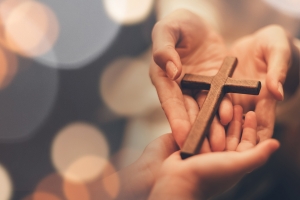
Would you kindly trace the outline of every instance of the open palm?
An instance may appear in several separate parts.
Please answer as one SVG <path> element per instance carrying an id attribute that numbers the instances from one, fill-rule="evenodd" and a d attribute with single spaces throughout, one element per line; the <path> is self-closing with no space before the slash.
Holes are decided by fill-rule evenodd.
<path id="1" fill-rule="evenodd" d="M 275 109 L 277 100 L 283 100 L 283 91 L 282 86 L 285 80 L 291 54 L 290 49 L 290 43 L 286 33 L 281 27 L 273 25 L 264 28 L 251 35 L 239 39 L 232 47 L 230 53 L 238 58 L 239 62 L 235 71 L 233 77 L 240 79 L 249 79 L 260 80 L 262 83 L 262 88 L 260 93 L 258 96 L 254 96 L 235 94 L 232 95 L 232 99 L 234 104 L 242 105 L 245 111 L 254 110 L 257 116 L 258 126 L 258 134 L 260 141 L 262 141 L 272 136 L 275 119 Z"/>
<path id="2" fill-rule="evenodd" d="M 226 54 L 226 48 L 220 36 L 215 32 L 198 16 L 186 10 L 181 9 L 174 12 L 156 24 L 153 30 L 152 36 L 153 40 L 153 61 L 150 70 L 151 79 L 157 91 L 162 107 L 166 114 L 176 141 L 181 147 L 199 111 L 199 106 L 203 100 L 203 95 L 195 94 L 191 95 L 190 91 L 186 92 L 182 92 L 180 85 L 180 81 L 185 73 L 191 73 L 211 76 L 216 74 Z M 207 141 L 204 142 L 204 151 L 210 151 L 210 147 L 214 150 L 224 150 L 225 146 L 225 131 L 223 127 L 216 118 L 210 132 L 210 146 Z M 230 106 L 222 106 L 227 103 L 225 99 L 220 106 L 220 117 L 222 122 L 226 124 L 232 119 L 232 105 L 227 101 Z M 222 113 L 222 107 L 225 108 Z"/>

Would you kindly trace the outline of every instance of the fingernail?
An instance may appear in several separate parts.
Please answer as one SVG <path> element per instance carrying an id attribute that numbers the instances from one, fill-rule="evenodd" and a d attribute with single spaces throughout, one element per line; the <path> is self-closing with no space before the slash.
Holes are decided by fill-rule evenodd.
<path id="1" fill-rule="evenodd" d="M 168 61 L 166 65 L 166 71 L 167 75 L 170 79 L 174 80 L 174 79 L 178 72 L 178 70 L 174 63 L 172 61 Z"/>
<path id="2" fill-rule="evenodd" d="M 282 84 L 279 82 L 278 85 L 278 91 L 281 95 L 281 102 L 284 98 L 284 93 Z"/>

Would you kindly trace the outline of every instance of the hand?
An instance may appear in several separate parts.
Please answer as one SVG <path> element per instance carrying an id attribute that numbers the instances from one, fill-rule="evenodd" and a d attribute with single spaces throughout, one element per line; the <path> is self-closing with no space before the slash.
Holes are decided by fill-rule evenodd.
<path id="1" fill-rule="evenodd" d="M 231 55 L 236 56 L 239 62 L 235 71 L 234 72 L 233 77 L 239 79 L 247 79 L 260 80 L 262 83 L 262 88 L 260 94 L 257 96 L 231 94 L 234 105 L 235 104 L 242 105 L 245 111 L 254 110 L 257 116 L 258 124 L 258 134 L 260 141 L 264 141 L 272 136 L 275 119 L 275 109 L 277 100 L 283 100 L 284 96 L 283 91 L 283 84 L 285 80 L 287 72 L 289 68 L 289 64 L 291 57 L 291 41 L 284 29 L 276 25 L 272 25 L 261 29 L 253 34 L 242 38 L 235 42 L 231 49 Z"/>
<path id="2" fill-rule="evenodd" d="M 175 139 L 179 146 L 182 146 L 191 127 L 191 125 L 195 119 L 199 111 L 199 105 L 203 104 L 204 95 L 195 95 L 196 100 L 187 93 L 183 94 L 179 85 L 184 73 L 189 73 L 205 75 L 215 75 L 222 63 L 225 56 L 226 49 L 221 37 L 215 32 L 197 15 L 183 9 L 174 12 L 156 24 L 152 32 L 153 46 L 153 61 L 150 68 L 150 77 L 156 89 L 163 109 L 168 119 Z M 232 118 L 232 103 L 225 97 L 220 106 L 219 112 L 220 122 L 216 117 L 213 121 L 212 127 L 209 134 L 210 146 L 207 140 L 203 144 L 203 151 L 210 151 L 210 147 L 214 151 L 222 151 L 225 147 L 225 130 L 223 125 L 227 125 Z"/>
<path id="3" fill-rule="evenodd" d="M 240 135 L 242 116 L 242 111 L 241 107 L 234 107 L 234 119 L 229 125 L 227 134 L 234 138 L 238 138 L 237 143 L 231 143 L 226 146 L 227 152 L 218 152 L 202 154 L 193 156 L 185 160 L 181 160 L 180 155 L 178 151 L 174 153 L 163 162 L 153 188 L 150 195 L 150 200 L 155 199 L 207 199 L 230 188 L 235 184 L 246 174 L 264 164 L 273 152 L 279 147 L 279 143 L 273 139 L 266 140 L 256 146 L 257 135 L 256 132 L 256 119 L 254 111 L 247 113 L 245 120 L 242 136 Z"/>

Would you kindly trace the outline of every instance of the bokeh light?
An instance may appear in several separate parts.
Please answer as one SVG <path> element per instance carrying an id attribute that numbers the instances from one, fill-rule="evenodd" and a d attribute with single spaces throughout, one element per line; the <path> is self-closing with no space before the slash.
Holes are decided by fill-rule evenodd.
<path id="1" fill-rule="evenodd" d="M 264 1 L 272 6 L 276 9 L 282 12 L 283 12 L 288 15 L 295 17 L 300 18 L 300 0 L 286 0 L 284 1 L 280 0 L 264 0 Z"/>
<path id="2" fill-rule="evenodd" d="M 106 11 L 111 18 L 117 22 L 121 24 L 129 25 L 130 24 L 135 24 L 140 22 L 144 20 L 150 13 L 152 9 L 154 2 L 154 0 L 142 0 L 144 1 L 138 0 L 103 0 L 106 10 Z"/>
<path id="3" fill-rule="evenodd" d="M 85 66 L 103 54 L 109 47 L 119 32 L 120 25 L 112 21 L 107 15 L 101 0 L 70 0 L 66 1 L 56 0 L 44 0 L 56 15 L 60 28 L 59 36 L 53 48 L 45 54 L 42 55 L 36 58 L 38 62 L 41 62 L 49 66 L 64 69 L 77 69 Z"/>
<path id="4" fill-rule="evenodd" d="M 121 181 L 118 173 L 116 173 L 116 170 L 113 164 L 109 162 L 108 161 L 104 169 L 100 175 L 93 181 L 89 183 L 88 182 L 88 186 L 90 193 L 92 199 L 115 199 L 118 195 L 120 191 L 120 181 Z M 126 179 L 125 181 L 124 179 L 125 183 L 126 185 Z"/>
<path id="5" fill-rule="evenodd" d="M 109 148 L 105 138 L 101 132 L 98 128 L 90 124 L 82 122 L 76 122 L 66 126 L 58 133 L 53 142 L 51 154 L 53 163 L 56 169 L 62 176 L 68 180 L 76 182 L 87 182 L 92 180 L 98 176 L 102 171 L 106 164 L 106 160 L 109 154 Z"/>
<path id="6" fill-rule="evenodd" d="M 63 177 L 56 173 L 52 173 L 43 178 L 37 185 L 33 193 L 30 197 L 34 197 L 34 194 L 39 194 L 49 195 L 49 194 L 61 199 L 64 199 L 64 195 L 63 186 L 64 181 Z"/>
<path id="7" fill-rule="evenodd" d="M 109 64 L 105 70 L 100 78 L 100 94 L 106 104 L 111 110 L 120 115 L 125 116 L 131 116 L 144 115 L 152 111 L 156 107 L 160 104 L 154 86 L 153 86 L 149 77 L 149 69 L 151 56 L 149 51 L 136 58 L 130 58 L 126 57 L 120 58 Z"/>
<path id="8" fill-rule="evenodd" d="M 53 12 L 45 5 L 37 1 L 33 0 L 6 0 L 0 3 L 0 13 L 2 24 L 2 29 L 3 31 L 0 38 L 0 42 L 6 47 L 11 50 L 23 56 L 34 57 L 43 54 L 52 48 L 57 38 L 58 34 L 58 23 L 56 18 Z"/>
<path id="9" fill-rule="evenodd" d="M 63 186 L 64 193 L 66 198 L 69 200 L 89 200 L 91 199 L 90 196 L 88 189 L 85 184 L 76 182 L 77 183 L 73 182 L 66 180 L 65 179 Z"/>
<path id="10" fill-rule="evenodd" d="M 14 78 L 18 70 L 18 61 L 16 55 L 0 47 L 0 90 L 2 90 L 8 86 Z"/>
<path id="11" fill-rule="evenodd" d="M 0 166 L 0 199 L 3 200 L 9 200 L 12 194 L 13 189 L 12 184 L 12 182 L 10 176 L 5 168 L 1 165 Z"/>
<path id="12" fill-rule="evenodd" d="M 19 64 L 19 69 L 17 75 L 7 88 L 1 91 L 0 100 L 0 119 L 1 123 L 0 130 L 0 141 L 13 140 L 19 140 L 27 138 L 35 133 L 35 131 L 44 121 L 49 114 L 56 98 L 58 86 L 58 74 L 57 70 L 39 66 L 32 62 L 30 67 L 23 67 L 23 65 Z"/>
<path id="13" fill-rule="evenodd" d="M 212 2 L 208 1 L 200 0 L 183 0 L 185 1 L 179 0 L 158 0 L 155 8 L 157 16 L 157 19 L 160 20 L 168 15 L 178 9 L 186 9 L 191 11 L 201 16 L 212 26 L 216 29 L 219 29 L 219 26 L 217 22 L 218 19 L 215 7 Z"/>
<path id="14" fill-rule="evenodd" d="M 112 199 L 116 198 L 119 193 L 120 187 L 120 182 L 118 174 L 114 171 L 111 175 L 106 178 L 105 178 L 101 181 L 103 181 L 104 190 L 105 189 L 107 193 Z"/>
<path id="15" fill-rule="evenodd" d="M 22 199 L 25 200 L 63 200 L 63 199 L 58 197 L 53 194 L 44 192 L 37 192 L 33 194 Z"/>
<path id="16" fill-rule="evenodd" d="M 165 115 L 161 107 L 157 107 L 152 113 L 145 117 L 141 117 L 131 118 L 128 122 L 125 131 L 124 139 L 122 144 L 122 148 L 120 152 L 122 156 L 118 156 L 119 160 L 118 161 L 118 167 L 123 168 L 129 165 L 138 159 L 148 144 L 163 134 L 170 133 L 171 131 L 169 124 Z"/>
<path id="17" fill-rule="evenodd" d="M 68 180 L 71 180 L 75 182 L 87 182 L 92 180 L 96 177 L 102 172 L 103 168 L 107 163 L 107 160 L 100 157 L 99 156 L 87 155 L 88 156 L 84 156 L 77 159 L 65 170 L 64 175 Z"/>

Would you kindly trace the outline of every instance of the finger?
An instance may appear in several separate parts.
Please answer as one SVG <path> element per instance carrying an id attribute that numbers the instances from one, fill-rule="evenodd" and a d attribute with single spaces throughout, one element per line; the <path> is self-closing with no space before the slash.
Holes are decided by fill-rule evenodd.
<path id="1" fill-rule="evenodd" d="M 263 34 L 267 35 L 263 41 L 262 48 L 264 56 L 268 66 L 267 77 L 266 83 L 268 88 L 277 100 L 283 100 L 284 97 L 283 86 L 289 66 L 290 61 L 291 57 L 291 53 L 290 42 L 286 32 L 281 26 L 273 25 L 268 27 L 264 30 L 262 30 Z"/>
<path id="2" fill-rule="evenodd" d="M 253 148 L 246 151 L 240 152 L 240 158 L 238 163 L 236 164 L 239 166 L 239 170 L 243 173 L 248 173 L 261 166 L 265 163 L 266 163 L 269 158 L 279 147 L 279 143 L 277 140 L 273 139 L 268 139 Z"/>
<path id="3" fill-rule="evenodd" d="M 192 125 L 196 119 L 197 116 L 199 112 L 199 107 L 197 103 L 193 97 L 189 95 L 185 94 L 183 96 L 186 109 L 191 123 Z"/>
<path id="4" fill-rule="evenodd" d="M 220 122 L 218 118 L 218 117 L 215 116 L 212 122 L 209 132 L 208 136 L 208 140 L 211 152 L 212 151 L 223 151 L 225 148 L 225 131 L 224 127 Z M 200 105 L 200 110 L 205 100 L 207 95 L 207 91 L 203 91 L 198 94 L 196 98 L 199 105 Z"/>
<path id="5" fill-rule="evenodd" d="M 181 148 L 186 138 L 191 126 L 190 120 L 186 109 L 182 92 L 179 86 L 176 82 L 172 81 L 161 73 L 162 71 L 152 60 L 152 65 L 150 71 L 151 80 L 157 91 L 160 102 L 163 109 L 170 124 L 171 129 L 175 139 L 178 144 Z"/>
<path id="6" fill-rule="evenodd" d="M 266 163 L 269 158 L 275 150 L 279 149 L 279 142 L 274 139 L 268 139 L 251 149 L 241 152 L 222 152 L 206 154 L 197 155 L 185 160 L 191 162 L 192 169 L 201 176 L 206 176 L 223 178 L 226 177 L 233 179 L 237 179 L 259 167 Z M 202 174 L 205 169 L 206 174 Z"/>
<path id="7" fill-rule="evenodd" d="M 258 101 L 256 105 L 255 110 L 257 121 L 257 134 L 259 138 L 259 142 L 261 142 L 272 137 L 273 133 L 274 126 L 275 120 L 275 115 L 276 101 L 273 99 L 272 99 L 268 98 L 270 99 L 265 99 Z"/>
<path id="8" fill-rule="evenodd" d="M 226 143 L 225 129 L 223 125 L 220 122 L 217 116 L 215 116 L 212 122 L 209 132 L 209 136 L 208 136 L 211 149 L 213 152 L 220 151 L 224 151 Z"/>
<path id="9" fill-rule="evenodd" d="M 246 114 L 245 119 L 241 141 L 238 146 L 236 150 L 236 151 L 241 152 L 254 147 L 256 145 L 257 141 L 257 127 L 256 114 L 252 111 L 250 111 Z"/>
<path id="10" fill-rule="evenodd" d="M 166 20 L 162 20 L 157 22 L 153 29 L 152 33 L 153 51 L 153 58 L 157 65 L 166 72 L 167 75 L 170 79 L 175 80 L 181 75 L 182 67 L 179 55 L 175 48 L 176 45 L 179 40 L 180 35 L 180 31 L 179 26 L 175 23 L 170 23 Z"/>
<path id="11" fill-rule="evenodd" d="M 225 95 L 225 96 L 221 102 L 219 109 L 219 113 L 220 119 L 221 124 L 225 126 L 232 120 L 233 114 L 233 107 L 231 99 L 229 95 Z"/>
<path id="12" fill-rule="evenodd" d="M 233 108 L 233 119 L 229 124 L 227 131 L 226 144 L 226 148 L 224 148 L 228 151 L 235 151 L 237 148 L 240 141 L 242 128 L 243 108 L 239 105 L 235 105 Z"/>
<path id="13" fill-rule="evenodd" d="M 212 151 L 210 146 L 208 138 L 206 137 L 204 140 L 199 152 L 201 154 L 206 153 L 210 153 Z"/>

